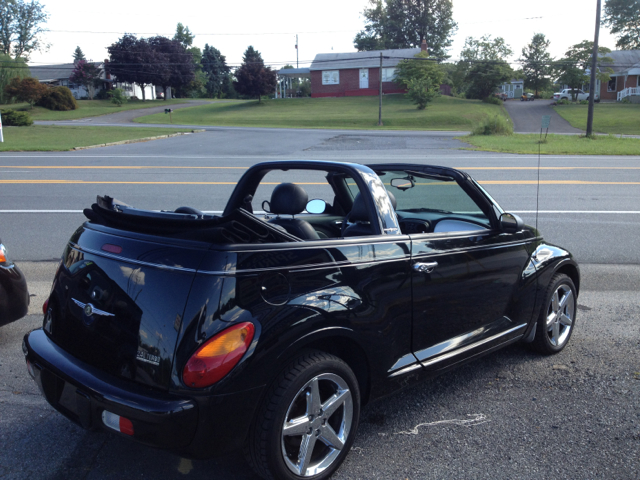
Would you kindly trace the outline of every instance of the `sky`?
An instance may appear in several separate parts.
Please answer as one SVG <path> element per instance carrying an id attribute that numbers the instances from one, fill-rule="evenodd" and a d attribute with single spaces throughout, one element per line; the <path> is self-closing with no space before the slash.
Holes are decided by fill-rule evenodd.
<path id="1" fill-rule="evenodd" d="M 249 44 L 260 51 L 266 64 L 279 68 L 287 63 L 296 66 L 296 33 L 298 37 L 299 67 L 308 66 L 317 53 L 354 52 L 353 38 L 364 26 L 363 11 L 369 0 L 337 0 L 282 2 L 270 2 L 262 0 L 188 0 L 181 2 L 162 0 L 130 0 L 123 2 L 70 2 L 66 0 L 39 0 L 50 16 L 43 40 L 50 45 L 49 51 L 32 54 L 30 64 L 70 63 L 76 46 L 80 46 L 87 59 L 98 61 L 108 58 L 107 47 L 127 32 L 142 37 L 161 35 L 172 37 L 179 21 L 195 34 L 194 45 L 203 48 L 206 43 L 215 47 L 225 56 L 229 65 L 239 65 Z M 493 0 L 453 0 L 453 17 L 459 26 L 448 53 L 453 61 L 457 59 L 467 36 L 478 37 L 486 34 L 503 37 L 515 53 L 509 60 L 516 61 L 535 33 L 543 33 L 551 42 L 549 50 L 552 56 L 560 58 L 571 45 L 594 38 L 596 0 L 581 1 L 575 4 L 560 3 L 556 0 L 539 0 L 533 4 L 528 3 L 520 10 L 515 3 Z M 605 27 L 600 29 L 600 45 L 615 49 L 615 39 Z"/>

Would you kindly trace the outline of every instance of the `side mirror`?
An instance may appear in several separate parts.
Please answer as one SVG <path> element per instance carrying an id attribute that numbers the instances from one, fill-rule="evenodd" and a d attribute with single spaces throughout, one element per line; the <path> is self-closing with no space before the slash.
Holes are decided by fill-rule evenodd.
<path id="1" fill-rule="evenodd" d="M 511 233 L 519 231 L 524 227 L 524 223 L 522 219 L 518 216 L 514 214 L 508 213 L 503 213 L 500 217 L 500 228 L 502 231 Z"/>
<path id="2" fill-rule="evenodd" d="M 313 214 L 320 214 L 325 212 L 326 207 L 326 203 L 324 200 L 320 199 L 312 199 L 307 203 L 306 208 L 307 212 Z"/>

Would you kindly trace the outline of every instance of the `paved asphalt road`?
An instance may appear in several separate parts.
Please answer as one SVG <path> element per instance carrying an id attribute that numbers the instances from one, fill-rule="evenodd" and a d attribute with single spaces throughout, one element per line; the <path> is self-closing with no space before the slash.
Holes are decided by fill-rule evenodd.
<path id="1" fill-rule="evenodd" d="M 515 346 L 482 359 L 459 370 L 365 407 L 355 447 L 335 479 L 384 479 L 467 478 L 490 479 L 640 479 L 640 248 L 640 157 L 542 157 L 539 225 L 546 238 L 570 248 L 581 262 L 584 282 L 579 300 L 578 325 L 569 347 L 558 356 L 542 358 Z M 164 140 L 81 152 L 0 154 L 0 235 L 14 258 L 21 260 L 34 296 L 31 315 L 0 330 L 0 479 L 83 479 L 188 478 L 253 479 L 239 454 L 208 461 L 192 461 L 144 447 L 105 433 L 83 431 L 49 408 L 27 375 L 20 346 L 23 333 L 40 325 L 42 316 L 35 314 L 46 296 L 58 257 L 71 232 L 84 220 L 80 210 L 90 204 L 97 194 L 109 194 L 141 208 L 168 209 L 186 204 L 205 210 L 220 210 L 243 169 L 257 161 L 282 158 L 310 158 L 379 163 L 391 161 L 430 163 L 461 167 L 474 174 L 507 210 L 519 212 L 529 224 L 535 222 L 537 157 L 456 150 L 465 145 L 449 133 L 324 131 L 211 128 L 207 132 Z"/>
<path id="2" fill-rule="evenodd" d="M 551 121 L 548 133 L 559 134 L 579 134 L 585 132 L 572 126 L 554 110 L 551 106 L 552 101 L 540 99 L 532 102 L 525 102 L 513 99 L 504 102 L 505 108 L 513 120 L 515 133 L 539 133 L 541 129 L 541 117 L 547 115 L 551 116 Z"/>

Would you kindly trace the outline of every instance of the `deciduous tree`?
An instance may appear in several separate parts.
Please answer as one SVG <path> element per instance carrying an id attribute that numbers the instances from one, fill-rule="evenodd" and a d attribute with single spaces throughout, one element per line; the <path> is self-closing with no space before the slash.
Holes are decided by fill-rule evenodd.
<path id="1" fill-rule="evenodd" d="M 90 100 L 93 100 L 97 83 L 101 77 L 102 69 L 98 67 L 93 63 L 88 62 L 85 60 L 79 60 L 76 64 L 69 79 L 72 83 L 84 86 L 87 91 L 87 94 Z"/>
<path id="2" fill-rule="evenodd" d="M 407 94 L 418 107 L 418 109 L 425 109 L 428 103 L 439 95 L 440 86 L 444 77 L 444 73 L 437 62 L 433 59 L 430 60 L 428 52 L 420 52 L 412 59 L 401 60 L 396 67 L 396 75 L 395 82 L 400 86 L 408 90 Z"/>
<path id="3" fill-rule="evenodd" d="M 255 98 L 261 101 L 261 95 L 265 95 L 274 92 L 276 87 L 276 73 L 269 67 L 265 66 L 260 53 L 250 45 L 245 52 L 242 65 L 235 72 L 236 81 L 232 82 L 236 91 L 242 95 Z"/>
<path id="4" fill-rule="evenodd" d="M 588 40 L 584 40 L 578 44 L 572 45 L 565 54 L 565 56 L 554 64 L 555 74 L 559 83 L 568 85 L 571 89 L 576 90 L 582 88 L 582 85 L 590 81 L 586 71 L 591 65 L 594 43 Z M 608 47 L 599 46 L 598 51 L 598 63 L 612 63 L 613 59 L 606 54 L 612 52 Z M 613 71 L 611 68 L 603 66 L 596 73 L 596 78 L 602 82 L 606 82 L 610 80 L 610 75 Z M 576 97 L 575 90 L 572 94 L 574 101 Z"/>
<path id="5" fill-rule="evenodd" d="M 184 27 L 182 23 L 177 24 L 176 32 L 173 39 L 179 42 L 186 48 L 188 48 L 192 46 L 195 36 L 190 31 L 188 27 Z"/>
<path id="6" fill-rule="evenodd" d="M 468 85 L 467 95 L 469 98 L 484 99 L 492 95 L 499 85 L 511 79 L 513 75 L 513 71 L 507 62 L 503 60 L 492 60 L 488 61 L 478 61 L 473 64 L 467 74 L 466 81 Z"/>
<path id="7" fill-rule="evenodd" d="M 451 38 L 457 29 L 457 24 L 452 18 L 453 4 L 451 0 L 383 0 L 369 0 L 370 7 L 365 9 L 363 13 L 367 23 L 364 30 L 358 33 L 354 40 L 354 45 L 359 51 L 385 49 L 409 48 L 420 46 L 423 39 L 427 42 L 430 53 L 437 58 L 446 58 L 446 50 L 452 43 Z"/>
<path id="8" fill-rule="evenodd" d="M 605 5 L 603 23 L 608 26 L 613 34 L 617 36 L 617 47 L 624 50 L 636 49 L 640 49 L 640 0 L 606 0 Z"/>
<path id="9" fill-rule="evenodd" d="M 546 39 L 544 34 L 539 33 L 534 35 L 530 43 L 522 49 L 522 69 L 525 81 L 525 87 L 533 88 L 536 96 L 538 95 L 538 91 L 545 88 L 551 84 L 550 78 L 553 68 L 552 63 L 553 59 L 548 52 L 550 41 Z"/>
<path id="10" fill-rule="evenodd" d="M 130 34 L 126 34 L 108 48 L 110 58 L 109 63 L 109 73 L 115 76 L 118 81 L 139 85 L 142 91 L 143 100 L 145 100 L 145 86 L 152 84 L 159 83 L 159 61 L 155 51 L 146 39 L 139 39 L 135 36 Z"/>
<path id="11" fill-rule="evenodd" d="M 9 96 L 14 97 L 20 101 L 29 103 L 30 107 L 33 108 L 33 105 L 39 100 L 48 92 L 48 88 L 46 85 L 42 84 L 36 79 L 31 77 L 21 78 L 14 77 L 9 84 L 5 88 L 5 93 Z"/>
<path id="12" fill-rule="evenodd" d="M 473 98 L 485 98 L 493 92 L 493 88 L 485 97 L 477 97 L 485 89 L 479 86 L 485 81 L 476 77 L 478 73 L 483 76 L 488 75 L 487 79 L 494 79 L 510 69 L 505 69 L 505 59 L 513 54 L 512 50 L 502 37 L 493 38 L 489 35 L 484 35 L 478 39 L 471 37 L 467 37 L 454 71 L 452 75 L 456 89 L 460 92 L 466 92 Z M 498 65 L 496 69 L 491 68 L 492 64 Z M 486 64 L 479 68 L 478 64 Z M 498 86 L 502 82 L 498 82 L 494 88 Z M 468 92 L 472 89 L 473 93 Z"/>
<path id="13" fill-rule="evenodd" d="M 30 76 L 30 72 L 25 60 L 23 58 L 13 59 L 10 55 L 0 54 L 0 104 L 5 104 L 10 102 L 12 97 L 5 93 L 5 87 L 10 83 L 13 78 L 17 78 L 21 79 Z"/>
<path id="14" fill-rule="evenodd" d="M 47 30 L 43 27 L 49 17 L 44 8 L 37 0 L 25 1 L 27 0 L 0 0 L 0 52 L 15 58 L 24 57 L 27 61 L 32 52 L 46 48 L 45 44 L 41 43 L 41 35 Z"/>
<path id="15" fill-rule="evenodd" d="M 157 72 L 157 83 L 163 87 L 165 101 L 167 98 L 167 88 L 170 87 L 177 89 L 186 86 L 195 79 L 195 67 L 192 55 L 179 41 L 160 36 L 148 38 L 149 44 L 153 50 L 158 67 Z"/>

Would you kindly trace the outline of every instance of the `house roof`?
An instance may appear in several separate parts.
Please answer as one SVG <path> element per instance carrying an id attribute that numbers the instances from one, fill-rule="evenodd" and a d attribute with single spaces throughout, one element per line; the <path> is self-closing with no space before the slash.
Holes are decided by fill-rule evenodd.
<path id="1" fill-rule="evenodd" d="M 300 77 L 302 78 L 310 76 L 310 68 L 285 68 L 279 70 L 276 72 L 278 75 L 292 77 Z"/>
<path id="2" fill-rule="evenodd" d="M 61 80 L 67 80 L 71 75 L 75 66 L 74 62 L 65 64 L 29 66 L 31 76 L 37 79 L 41 82 L 47 82 Z M 96 66 L 101 67 L 103 66 L 103 62 L 93 62 Z"/>
<path id="3" fill-rule="evenodd" d="M 383 50 L 342 53 L 329 53 L 317 54 L 310 68 L 311 71 L 326 70 L 355 69 L 353 68 L 375 68 L 380 66 L 380 52 L 383 56 L 383 67 L 395 67 L 401 60 L 412 58 L 422 50 L 418 47 L 416 48 Z"/>
<path id="4" fill-rule="evenodd" d="M 605 55 L 613 59 L 613 63 L 600 63 L 600 67 L 610 67 L 613 71 L 612 76 L 633 75 L 640 74 L 640 50 L 622 50 L 618 51 L 613 51 Z"/>

